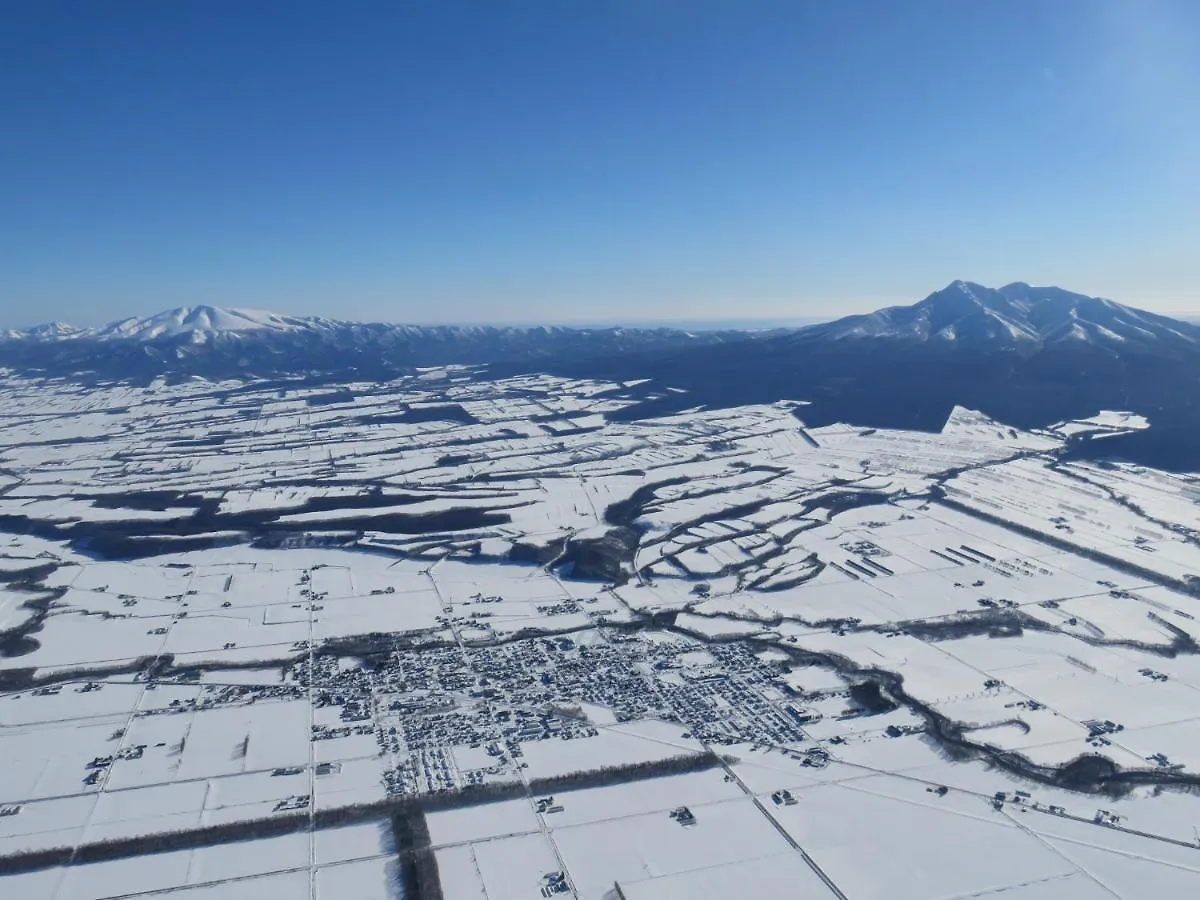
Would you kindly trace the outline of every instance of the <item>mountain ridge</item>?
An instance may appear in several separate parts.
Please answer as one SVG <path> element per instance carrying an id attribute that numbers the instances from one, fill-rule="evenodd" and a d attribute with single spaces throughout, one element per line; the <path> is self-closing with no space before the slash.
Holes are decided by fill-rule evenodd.
<path id="1" fill-rule="evenodd" d="M 264 311 L 223 309 L 214 307 L 183 307 L 142 318 L 130 318 L 86 330 L 59 323 L 0 334 L 0 369 L 45 376 L 144 380 L 160 377 L 227 377 L 387 380 L 429 366 L 499 364 L 536 367 L 546 360 L 565 358 L 619 357 L 646 351 L 663 353 L 747 338 L 741 331 L 692 332 L 665 328 L 573 328 L 561 326 L 417 325 L 349 322 L 315 317 L 292 317 Z"/>
<path id="2" fill-rule="evenodd" d="M 387 331 L 412 335 L 461 333 L 466 334 L 598 332 L 647 332 L 739 331 L 786 330 L 782 325 L 759 329 L 729 327 L 708 329 L 680 327 L 651 321 L 638 325 L 507 324 L 503 323 L 424 324 L 396 322 L 347 320 L 313 316 L 295 316 L 257 309 L 201 305 L 172 308 L 146 317 L 129 317 L 93 327 L 78 327 L 62 322 L 54 322 L 23 329 L 10 329 L 0 333 L 0 340 L 136 340 L 145 342 L 174 339 L 198 333 L 207 337 L 222 335 L 304 331 L 318 333 L 336 330 Z"/>

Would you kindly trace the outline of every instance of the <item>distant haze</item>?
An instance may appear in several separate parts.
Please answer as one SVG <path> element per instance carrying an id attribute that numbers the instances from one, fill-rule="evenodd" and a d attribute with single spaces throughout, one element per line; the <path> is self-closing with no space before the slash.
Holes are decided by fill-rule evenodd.
<path id="1" fill-rule="evenodd" d="M 113 2 L 9 3 L 0 22 L 0 103 L 5 112 L 0 189 L 0 319 L 13 327 L 60 319 L 85 326 L 187 305 L 269 309 L 287 315 L 393 322 L 633 322 L 827 318 L 917 300 L 950 281 L 1051 284 L 1167 313 L 1200 310 L 1200 2 L 1193 0 L 1009 0 L 822 3 L 792 0 L 608 2 L 449 0 L 432 3 Z"/>
<path id="2" fill-rule="evenodd" d="M 795 329 L 827 321 L 831 317 L 774 318 L 744 318 L 680 319 L 666 318 L 662 319 L 629 317 L 625 319 L 596 319 L 555 321 L 551 320 L 535 321 L 493 321 L 463 322 L 457 324 L 472 325 L 509 325 L 519 327 L 532 327 L 548 324 L 579 328 L 635 327 L 642 328 L 665 328 L 692 331 L 711 331 L 730 330 L 749 331 L 775 329 Z"/>

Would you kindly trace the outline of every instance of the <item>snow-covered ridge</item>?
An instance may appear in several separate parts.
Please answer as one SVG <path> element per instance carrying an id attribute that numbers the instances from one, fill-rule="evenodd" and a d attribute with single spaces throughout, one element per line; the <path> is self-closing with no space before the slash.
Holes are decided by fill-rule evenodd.
<path id="1" fill-rule="evenodd" d="M 266 311 L 198 306 L 171 310 L 148 317 L 131 318 L 95 328 L 80 329 L 58 324 L 20 331 L 0 332 L 0 367 L 68 376 L 86 373 L 115 378 L 198 375 L 219 378 L 231 375 L 290 375 L 336 372 L 386 378 L 424 366 L 483 365 L 507 362 L 527 365 L 548 360 L 611 359 L 639 353 L 660 354 L 765 336 L 736 331 L 689 332 L 657 326 L 638 328 L 600 327 L 453 325 L 414 325 L 352 322 L 322 318 L 288 316 Z"/>
<path id="2" fill-rule="evenodd" d="M 337 332 L 364 334 L 389 334 L 396 337 L 416 339 L 482 338 L 499 335 L 551 336 L 568 333 L 601 332 L 615 337 L 672 331 L 685 337 L 695 337 L 693 333 L 651 325 L 641 328 L 604 327 L 597 328 L 550 325 L 422 325 L 348 321 L 317 317 L 290 316 L 264 310 L 205 306 L 188 306 L 168 310 L 146 317 L 130 317 L 97 327 L 81 328 L 58 322 L 22 330 L 0 331 L 0 340 L 39 342 L 55 342 L 73 340 L 150 342 L 179 339 L 201 342 L 216 336 L 257 336 L 287 333 L 327 334 Z"/>
<path id="3" fill-rule="evenodd" d="M 83 339 L 106 340 L 138 340 L 149 341 L 185 335 L 211 336 L 216 334 L 258 331 L 292 331 L 320 327 L 324 320 L 285 316 L 262 310 L 222 308 L 207 306 L 189 306 L 169 310 L 147 317 L 131 317 L 94 328 L 81 328 L 57 322 L 22 330 L 9 330 L 0 334 L 0 339 L 50 342 Z"/>
<path id="4" fill-rule="evenodd" d="M 84 333 L 87 329 L 81 329 L 58 321 L 23 330 L 7 330 L 0 335 L 0 339 L 15 340 L 56 340 L 72 338 Z"/>

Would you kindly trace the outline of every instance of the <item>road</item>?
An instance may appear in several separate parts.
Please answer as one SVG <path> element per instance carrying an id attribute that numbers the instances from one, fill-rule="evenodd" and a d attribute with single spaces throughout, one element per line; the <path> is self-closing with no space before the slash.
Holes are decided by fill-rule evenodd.
<path id="1" fill-rule="evenodd" d="M 841 900 L 848 900 L 847 896 L 841 891 L 833 880 L 827 875 L 810 855 L 805 851 L 785 828 L 779 823 L 760 799 L 745 783 L 729 764 L 722 757 L 722 766 L 729 777 L 754 803 L 760 812 L 770 823 L 784 839 L 792 849 L 799 853 L 803 860 L 830 891 L 833 895 Z"/>

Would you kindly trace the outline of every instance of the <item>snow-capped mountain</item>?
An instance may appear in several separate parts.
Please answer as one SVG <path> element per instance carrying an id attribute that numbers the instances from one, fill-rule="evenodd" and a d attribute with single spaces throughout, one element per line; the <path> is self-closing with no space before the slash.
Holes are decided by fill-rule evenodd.
<path id="1" fill-rule="evenodd" d="M 194 341 L 201 341 L 220 335 L 265 331 L 282 332 L 304 330 L 319 330 L 333 323 L 323 319 L 287 316 L 267 311 L 206 306 L 188 306 L 168 310 L 146 317 L 130 317 L 97 327 L 79 328 L 60 321 L 23 330 L 9 330 L 0 335 L 0 340 L 18 340 L 47 342 L 68 340 L 133 341 L 154 341 L 184 337 Z"/>
<path id="2" fill-rule="evenodd" d="M 132 317 L 91 328 L 81 328 L 58 322 L 22 330 L 11 330 L 0 333 L 0 342 L 16 340 L 51 342 L 76 340 L 81 342 L 200 343 L 214 339 L 269 340 L 284 334 L 307 337 L 322 336 L 335 340 L 351 337 L 361 340 L 403 340 L 445 344 L 460 341 L 477 341 L 506 336 L 510 339 L 540 340 L 581 335 L 618 337 L 674 336 L 703 343 L 703 339 L 688 331 L 663 327 L 630 328 L 610 327 L 449 325 L 422 325 L 360 322 L 314 317 L 289 316 L 264 310 L 193 306 L 175 308 L 145 317 Z M 742 334 L 734 328 L 707 334 Z"/>
<path id="3" fill-rule="evenodd" d="M 647 402 L 639 415 L 666 415 L 703 405 L 718 406 L 786 400 L 807 400 L 800 416 L 809 425 L 845 423 L 864 426 L 941 430 L 956 407 L 965 407 L 1020 428 L 1041 428 L 1068 419 L 1087 418 L 1106 408 L 1132 411 L 1161 426 L 1166 421 L 1200 437 L 1200 328 L 1191 324 L 1059 289 L 1015 283 L 996 290 L 966 282 L 955 282 L 914 305 L 884 309 L 750 342 L 731 342 L 659 356 L 559 364 L 559 370 L 572 375 L 617 379 L 640 377 L 675 388 L 678 392 Z"/>
<path id="4" fill-rule="evenodd" d="M 865 338 L 943 343 L 953 342 L 994 349 L 1016 347 L 1027 350 L 1062 343 L 1082 342 L 1116 349 L 1127 343 L 1142 345 L 1159 341 L 1165 346 L 1200 345 L 1200 329 L 1184 322 L 1132 308 L 1109 300 L 1074 293 L 1055 287 L 1035 287 L 1018 281 L 995 290 L 972 282 L 956 281 L 914 305 L 891 307 L 866 315 L 848 317 L 804 330 L 804 340 L 841 340 Z"/>
<path id="5" fill-rule="evenodd" d="M 390 378 L 422 366 L 453 364 L 486 364 L 527 365 L 540 360 L 618 356 L 640 351 L 663 352 L 747 338 L 739 331 L 690 332 L 663 328 L 590 328 L 484 326 L 431 326 L 351 322 L 312 317 L 293 317 L 265 311 L 197 306 L 170 310 L 144 318 L 130 318 L 99 327 L 82 329 L 59 324 L 0 334 L 0 366 L 19 371 L 118 378 L 141 378 L 169 375 L 354 378 Z"/>

